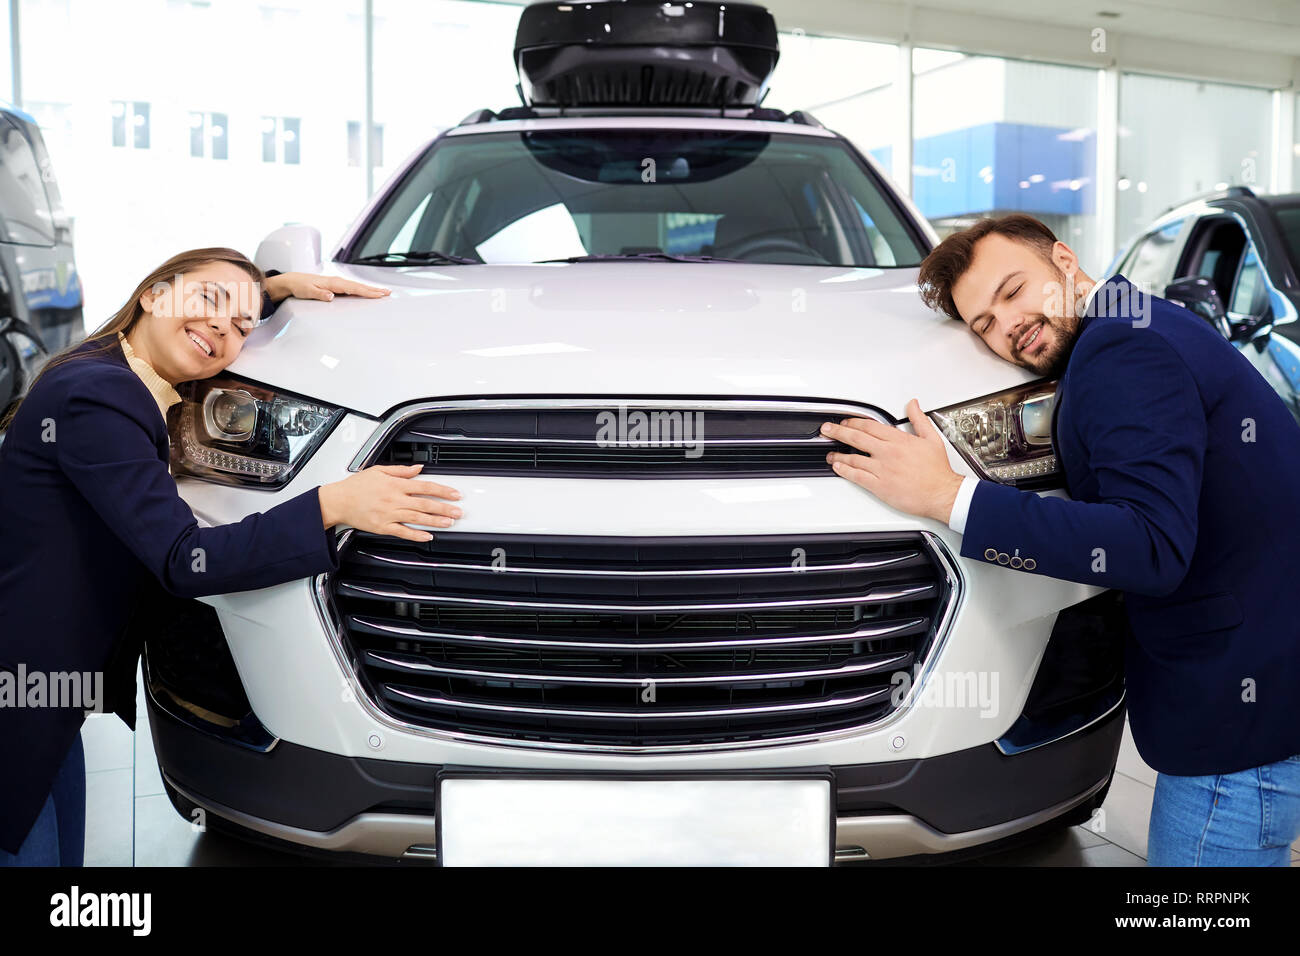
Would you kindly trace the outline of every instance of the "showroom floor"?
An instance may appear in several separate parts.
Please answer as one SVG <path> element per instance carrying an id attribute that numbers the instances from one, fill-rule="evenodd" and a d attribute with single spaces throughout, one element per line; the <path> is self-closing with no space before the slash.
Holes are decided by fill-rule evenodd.
<path id="1" fill-rule="evenodd" d="M 296 855 L 277 853 L 217 834 L 198 833 L 176 812 L 163 790 L 147 724 L 147 712 L 141 695 L 137 733 L 133 733 L 113 715 L 91 716 L 83 727 L 87 776 L 87 817 L 86 866 L 300 865 L 306 861 Z M 1142 762 L 1133 744 L 1126 725 L 1117 772 L 1105 804 L 1103 825 L 1097 833 L 1088 825 L 1076 826 L 1033 844 L 981 859 L 977 864 L 1048 866 L 1144 866 L 1148 823 L 1156 774 Z M 1300 843 L 1292 849 L 1292 866 L 1300 866 Z"/>

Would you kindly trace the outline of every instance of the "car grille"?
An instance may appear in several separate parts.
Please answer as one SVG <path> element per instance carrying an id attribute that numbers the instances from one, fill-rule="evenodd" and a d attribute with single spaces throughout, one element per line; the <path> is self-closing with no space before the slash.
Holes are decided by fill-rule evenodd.
<path id="1" fill-rule="evenodd" d="M 516 402 L 471 402 L 405 412 L 386 429 L 376 449 L 363 455 L 364 464 L 423 465 L 425 471 L 441 474 L 542 475 L 549 477 L 696 478 L 705 477 L 772 477 L 830 475 L 827 452 L 853 450 L 819 435 L 822 422 L 850 417 L 884 418 L 879 413 L 854 405 L 768 401 L 671 402 L 615 402 L 550 400 L 542 407 Z"/>
<path id="2" fill-rule="evenodd" d="M 843 535 L 671 538 L 567 537 L 442 534 L 425 544 L 350 530 L 340 545 L 341 570 L 322 579 L 346 655 L 370 701 L 392 719 L 433 730 L 527 743 L 642 748 L 754 743 L 841 730 L 880 721 L 896 708 L 899 672 L 912 676 L 933 645 L 954 585 L 923 534 L 871 533 Z"/>

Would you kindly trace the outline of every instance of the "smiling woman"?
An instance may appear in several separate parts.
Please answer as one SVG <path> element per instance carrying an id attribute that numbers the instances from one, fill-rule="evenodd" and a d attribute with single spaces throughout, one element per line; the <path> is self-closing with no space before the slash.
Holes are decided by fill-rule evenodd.
<path id="1" fill-rule="evenodd" d="M 417 541 L 432 537 L 406 523 L 446 528 L 462 513 L 441 499 L 459 498 L 455 490 L 414 477 L 422 466 L 374 466 L 333 484 L 313 487 L 234 524 L 202 528 L 180 496 L 168 467 L 167 409 L 180 400 L 175 385 L 220 373 L 234 360 L 270 305 L 287 296 L 328 299 L 337 294 L 380 296 L 388 291 L 337 278 L 294 273 L 269 277 L 231 248 L 203 248 L 174 255 L 143 280 L 120 310 L 88 339 L 50 359 L 13 415 L 0 457 L 0 675 L 24 683 L 0 702 L 0 864 L 81 865 L 84 824 L 84 776 L 79 730 L 87 710 L 115 712 L 132 726 L 136 647 L 125 637 L 141 597 L 159 584 L 171 594 L 189 598 L 268 587 L 339 567 L 331 526 L 336 524 Z M 81 673 L 103 675 L 103 695 L 92 701 L 46 700 L 26 707 L 29 685 Z"/>

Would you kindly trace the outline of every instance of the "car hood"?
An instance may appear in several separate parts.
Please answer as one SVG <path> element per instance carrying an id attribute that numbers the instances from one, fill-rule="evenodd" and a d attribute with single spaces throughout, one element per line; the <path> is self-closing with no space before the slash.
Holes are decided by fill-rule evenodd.
<path id="1" fill-rule="evenodd" d="M 376 417 L 414 400 L 483 396 L 768 397 L 822 399 L 870 404 L 901 418 L 907 401 L 916 396 L 925 410 L 958 403 L 1034 379 L 1030 372 L 1000 360 L 959 322 L 937 316 L 917 298 L 916 269 L 832 268 L 757 264 L 753 263 L 606 262 L 389 268 L 329 264 L 327 272 L 390 288 L 391 295 L 376 300 L 339 295 L 331 302 L 288 300 L 248 340 L 230 373 Z"/>

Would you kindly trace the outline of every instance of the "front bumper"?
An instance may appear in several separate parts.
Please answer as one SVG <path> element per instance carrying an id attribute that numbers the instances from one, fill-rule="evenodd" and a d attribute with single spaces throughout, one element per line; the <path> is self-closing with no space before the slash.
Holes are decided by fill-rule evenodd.
<path id="1" fill-rule="evenodd" d="M 210 826 L 295 849 L 389 860 L 436 860 L 435 780 L 442 766 L 334 755 L 281 740 L 265 751 L 236 746 L 196 730 L 174 715 L 151 694 L 147 695 L 153 741 L 170 797 L 187 820 L 201 807 Z M 829 767 L 835 779 L 837 861 L 880 860 L 949 853 L 993 844 L 1037 828 L 1074 812 L 1085 815 L 1110 778 L 1123 732 L 1124 710 L 1121 702 L 1089 726 L 1049 744 L 1008 756 L 992 743 L 925 759 Z"/>

